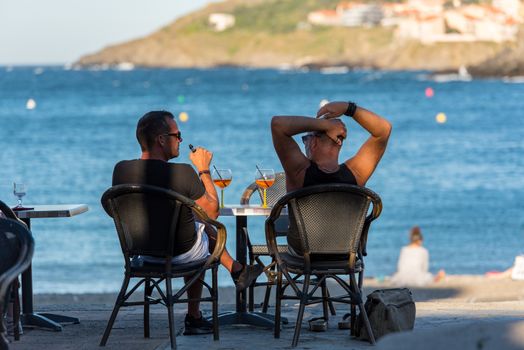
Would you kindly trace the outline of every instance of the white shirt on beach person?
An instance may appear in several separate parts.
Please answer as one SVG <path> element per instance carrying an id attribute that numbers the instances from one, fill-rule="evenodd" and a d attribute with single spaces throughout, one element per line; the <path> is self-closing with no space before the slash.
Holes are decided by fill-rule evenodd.
<path id="1" fill-rule="evenodd" d="M 423 242 L 423 237 L 419 226 L 414 226 L 410 232 L 410 244 L 402 248 L 400 254 L 397 266 L 397 271 L 390 280 L 393 285 L 398 286 L 423 286 L 434 281 L 437 282 L 445 277 L 445 271 L 441 269 L 435 277 L 429 271 L 429 253 L 427 249 L 422 246 Z"/>
<path id="2" fill-rule="evenodd" d="M 416 246 L 410 245 L 402 248 L 400 254 L 397 266 L 397 272 L 391 277 L 391 283 L 397 286 L 422 286 L 432 282 L 434 278 L 432 274 L 428 271 L 429 267 L 429 254 L 427 249 L 421 246 Z"/>

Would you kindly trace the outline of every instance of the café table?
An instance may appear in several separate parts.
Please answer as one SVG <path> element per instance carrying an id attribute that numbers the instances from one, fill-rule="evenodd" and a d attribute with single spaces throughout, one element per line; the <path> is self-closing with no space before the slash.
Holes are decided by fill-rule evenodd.
<path id="1" fill-rule="evenodd" d="M 33 304 L 32 269 L 31 264 L 26 271 L 22 275 L 22 315 L 21 319 L 23 326 L 38 327 L 50 329 L 54 331 L 62 331 L 62 327 L 61 323 L 71 323 L 78 324 L 80 319 L 76 318 L 48 313 L 34 313 Z M 15 213 L 20 219 L 26 223 L 29 229 L 31 229 L 31 219 L 42 218 L 53 218 L 70 217 L 78 215 L 88 211 L 88 206 L 85 204 L 63 204 L 59 205 L 27 205 L 27 207 L 33 209 L 17 211 Z"/>
<path id="2" fill-rule="evenodd" d="M 220 209 L 220 217 L 233 216 L 236 218 L 236 260 L 245 265 L 247 262 L 247 243 L 246 239 L 247 221 L 248 217 L 253 216 L 269 216 L 271 212 L 271 207 L 264 208 L 259 205 L 225 205 L 225 207 Z M 236 311 L 233 311 L 220 314 L 219 319 L 221 325 L 236 324 L 244 324 L 270 328 L 274 327 L 274 315 L 260 312 L 251 312 L 247 311 L 247 289 L 236 293 Z M 287 209 L 283 208 L 281 215 L 287 215 Z"/>

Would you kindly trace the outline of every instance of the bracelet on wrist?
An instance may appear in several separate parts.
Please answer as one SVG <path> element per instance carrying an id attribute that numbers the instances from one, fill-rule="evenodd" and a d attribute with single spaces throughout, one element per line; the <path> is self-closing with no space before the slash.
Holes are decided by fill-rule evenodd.
<path id="1" fill-rule="evenodd" d="M 210 170 L 203 170 L 198 172 L 199 176 L 201 176 L 205 174 L 210 174 Z"/>
<path id="2" fill-rule="evenodd" d="M 346 112 L 344 112 L 344 115 L 351 117 L 353 117 L 356 111 L 357 107 L 357 106 L 354 102 L 348 101 L 348 106 Z"/>

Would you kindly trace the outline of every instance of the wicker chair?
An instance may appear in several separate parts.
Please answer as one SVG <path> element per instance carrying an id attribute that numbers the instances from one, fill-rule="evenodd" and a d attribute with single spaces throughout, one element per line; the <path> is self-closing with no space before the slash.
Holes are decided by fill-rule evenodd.
<path id="1" fill-rule="evenodd" d="M 9 299 L 9 295 L 14 282 L 22 272 L 28 268 L 31 263 L 34 249 L 34 242 L 31 234 L 25 225 L 13 219 L 6 218 L 0 220 L 0 322 L 0 349 L 8 349 L 8 342 L 5 336 L 6 331 L 4 323 L 4 317 L 7 307 Z M 14 324 L 15 334 L 18 330 L 18 326 L 20 313 L 19 303 L 17 307 L 15 302 L 14 319 Z M 5 213 L 6 209 L 1 209 Z"/>
<path id="2" fill-rule="evenodd" d="M 356 316 L 355 305 L 359 307 L 360 314 L 370 338 L 371 344 L 375 342 L 362 300 L 362 286 L 364 270 L 364 258 L 368 230 L 372 221 L 379 216 L 382 208 L 380 197 L 370 190 L 359 186 L 340 184 L 328 184 L 305 188 L 292 192 L 281 198 L 273 208 L 271 214 L 266 221 L 266 238 L 271 256 L 275 259 L 278 266 L 275 322 L 274 335 L 277 339 L 280 335 L 281 303 L 283 299 L 299 300 L 300 304 L 292 344 L 294 348 L 298 342 L 305 306 L 317 303 L 323 303 L 327 300 L 351 305 L 351 334 L 353 334 Z M 279 218 L 282 208 L 287 205 L 290 223 L 288 240 L 297 254 L 283 253 L 278 249 L 276 242 L 275 222 Z M 339 296 L 330 296 L 325 293 L 320 296 L 314 296 L 315 291 L 324 285 L 327 278 L 335 280 L 344 290 L 346 294 Z M 296 276 L 304 276 L 304 281 L 300 286 L 295 282 Z M 312 287 L 311 276 L 315 276 L 319 279 Z M 339 275 L 349 275 L 348 281 L 343 280 Z M 286 289 L 291 287 L 293 294 L 286 294 Z M 327 310 L 324 306 L 324 317 L 327 317 Z M 283 285 L 283 276 L 287 280 Z"/>
<path id="3" fill-rule="evenodd" d="M 210 297 L 203 297 L 198 300 L 212 303 L 212 311 L 214 340 L 219 340 L 218 317 L 218 293 L 217 272 L 220 256 L 225 248 L 226 238 L 226 229 L 222 224 L 209 218 L 206 214 L 194 201 L 175 192 L 162 188 L 145 185 L 117 185 L 107 190 L 103 195 L 101 201 L 105 210 L 114 220 L 125 262 L 125 270 L 124 281 L 99 346 L 105 346 L 120 307 L 144 305 L 144 337 L 149 338 L 149 305 L 161 303 L 168 308 L 169 329 L 171 348 L 175 350 L 176 344 L 173 305 L 177 303 L 186 303 L 191 300 L 180 298 L 195 283 L 202 283 L 209 292 Z M 185 264 L 160 264 L 138 263 L 134 256 L 145 255 L 161 257 L 167 262 L 172 260 L 180 212 L 184 207 L 190 209 L 202 221 L 217 228 L 217 238 L 214 250 L 208 258 Z M 173 296 L 172 285 L 172 278 L 191 277 Z M 129 298 L 144 283 L 144 301 L 128 302 Z M 209 268 L 212 272 L 212 285 L 207 284 L 202 277 Z M 139 278 L 138 282 L 128 291 L 131 278 Z M 150 296 L 155 288 L 161 298 L 154 299 Z M 165 280 L 166 290 L 164 294 L 160 283 Z"/>
<path id="4" fill-rule="evenodd" d="M 20 284 L 18 276 L 12 281 L 11 289 L 11 300 L 13 300 L 13 324 L 18 325 L 20 322 L 20 313 L 21 309 L 20 304 L 20 298 L 19 294 Z M 18 218 L 14 212 L 8 205 L 1 201 L 0 202 L 0 210 L 6 218 L 16 221 L 27 229 L 27 225 L 23 221 Z M 14 340 L 18 341 L 20 338 L 20 330 L 18 326 L 15 326 L 14 329 Z"/>

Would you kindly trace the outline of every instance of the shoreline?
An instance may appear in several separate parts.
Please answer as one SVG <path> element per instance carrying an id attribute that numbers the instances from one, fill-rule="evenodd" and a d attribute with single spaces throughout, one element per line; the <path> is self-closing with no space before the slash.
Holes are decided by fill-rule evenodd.
<path id="1" fill-rule="evenodd" d="M 515 281 L 508 277 L 487 277 L 483 275 L 448 275 L 441 281 L 432 283 L 422 287 L 408 287 L 412 292 L 416 302 L 440 301 L 477 303 L 482 302 L 524 301 L 524 281 Z M 35 305 L 70 304 L 74 305 L 85 304 L 113 304 L 119 291 L 112 292 L 100 293 L 44 293 L 34 294 Z M 364 294 L 366 295 L 376 289 L 391 288 L 396 288 L 387 280 L 372 278 L 365 278 L 364 283 Z M 219 286 L 219 297 L 222 304 L 234 304 L 235 300 L 234 286 Z M 256 288 L 256 299 L 261 301 L 264 288 Z M 336 291 L 335 282 L 327 284 Z"/>
<path id="2" fill-rule="evenodd" d="M 198 70 L 202 71 L 211 70 L 229 69 L 250 70 L 269 70 L 282 71 L 317 72 L 328 75 L 333 74 L 346 74 L 354 72 L 368 71 L 373 72 L 392 72 L 423 73 L 431 77 L 442 75 L 457 75 L 456 79 L 451 76 L 450 81 L 470 81 L 465 79 L 458 74 L 459 69 L 421 69 L 417 68 L 411 69 L 403 68 L 405 69 L 379 67 L 375 66 L 358 66 L 350 65 L 345 64 L 314 64 L 290 67 L 286 66 L 268 66 L 230 65 L 193 66 L 194 67 L 151 65 L 135 65 L 131 70 Z M 77 65 L 71 66 L 70 63 L 45 63 L 41 64 L 0 64 L 0 68 L 8 70 L 19 68 L 33 69 L 34 68 L 44 68 L 59 69 L 77 71 L 122 71 L 117 64 L 93 64 Z M 469 79 L 485 80 L 496 79 L 520 83 L 524 82 L 524 73 L 520 74 L 484 74 L 471 66 L 465 68 L 474 70 L 468 75 Z M 334 72 L 329 72 L 332 68 Z M 340 72 L 336 71 L 340 68 Z"/>

